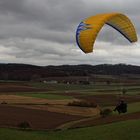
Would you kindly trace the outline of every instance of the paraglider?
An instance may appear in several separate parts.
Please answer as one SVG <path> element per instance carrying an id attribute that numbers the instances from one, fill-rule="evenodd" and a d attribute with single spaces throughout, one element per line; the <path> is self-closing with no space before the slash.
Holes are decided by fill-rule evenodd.
<path id="1" fill-rule="evenodd" d="M 127 39 L 132 43 L 132 42 L 136 42 L 137 40 L 136 30 L 135 30 L 134 26 L 128 17 L 123 14 L 119 13 L 104 13 L 106 14 L 101 14 L 93 16 L 90 17 L 82 21 L 79 25 L 76 32 L 76 41 L 79 47 L 83 52 L 88 53 L 92 52 L 93 50 L 93 46 L 97 36 L 102 27 L 106 24 L 112 27 L 118 31 Z"/>

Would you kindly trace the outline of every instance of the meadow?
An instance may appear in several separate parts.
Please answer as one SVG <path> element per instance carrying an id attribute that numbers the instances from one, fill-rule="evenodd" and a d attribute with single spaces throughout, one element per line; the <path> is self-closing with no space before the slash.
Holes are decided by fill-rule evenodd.
<path id="1" fill-rule="evenodd" d="M 139 129 L 140 131 L 140 120 L 130 120 L 132 121 L 128 121 L 115 123 L 104 125 L 92 127 L 82 128 L 73 129 L 69 130 L 57 131 L 54 132 L 50 131 L 49 132 L 45 131 L 25 131 L 12 129 L 0 128 L 0 138 L 2 138 L 4 140 L 32 140 L 30 139 L 39 140 L 46 140 L 44 139 L 51 140 L 139 140 L 140 136 Z"/>

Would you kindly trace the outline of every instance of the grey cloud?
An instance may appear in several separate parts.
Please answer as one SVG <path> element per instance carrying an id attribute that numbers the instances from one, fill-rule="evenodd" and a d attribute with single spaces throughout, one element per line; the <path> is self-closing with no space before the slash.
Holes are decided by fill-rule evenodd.
<path id="1" fill-rule="evenodd" d="M 130 50 L 134 53 L 130 59 L 125 47 L 131 45 L 127 40 L 122 37 L 118 32 L 110 27 L 106 26 L 102 29 L 97 38 L 95 45 L 96 51 L 93 56 L 91 55 L 85 55 L 77 46 L 75 40 L 75 31 L 79 22 L 89 16 L 99 13 L 108 12 L 112 12 L 112 11 L 125 13 L 133 22 L 136 27 L 139 36 L 140 32 L 139 15 L 140 11 L 139 4 L 140 6 L 140 1 L 136 0 L 117 0 L 118 1 L 106 0 L 103 1 L 95 0 L 58 0 L 0 0 L 0 48 L 4 50 L 1 53 L 0 62 L 21 62 L 41 65 L 56 64 L 54 65 L 63 64 L 79 64 L 86 63 L 90 64 L 107 63 L 118 63 L 122 61 L 130 62 L 134 63 L 134 59 L 140 58 L 135 56 L 136 52 L 134 50 Z M 119 54 L 114 57 L 116 52 L 118 52 L 118 46 L 123 46 Z M 138 48 L 140 45 L 138 42 Z M 139 52 L 139 49 L 136 51 Z M 135 62 L 138 63 L 138 61 Z"/>

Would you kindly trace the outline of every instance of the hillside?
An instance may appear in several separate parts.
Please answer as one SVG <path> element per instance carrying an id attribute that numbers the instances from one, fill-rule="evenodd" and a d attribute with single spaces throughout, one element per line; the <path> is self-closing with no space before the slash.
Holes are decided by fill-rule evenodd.
<path id="1" fill-rule="evenodd" d="M 111 65 L 107 64 L 95 65 L 96 66 L 90 65 L 70 65 L 52 66 L 39 66 L 23 64 L 0 64 L 0 80 L 16 80 L 27 81 L 41 78 L 50 77 L 57 77 L 76 76 L 89 76 L 97 74 L 100 75 L 140 75 L 140 66 L 138 66 L 122 64 Z"/>

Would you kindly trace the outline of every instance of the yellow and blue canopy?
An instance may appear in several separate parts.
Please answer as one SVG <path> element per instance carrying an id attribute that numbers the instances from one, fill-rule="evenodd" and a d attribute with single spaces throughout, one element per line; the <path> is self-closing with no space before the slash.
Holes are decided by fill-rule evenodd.
<path id="1" fill-rule="evenodd" d="M 131 42 L 136 42 L 137 40 L 136 30 L 135 30 L 134 26 L 128 17 L 120 13 L 108 13 L 104 14 L 101 14 L 90 17 L 82 21 L 79 25 L 76 32 L 76 40 L 78 45 L 83 52 L 88 53 L 92 52 L 93 50 L 93 46 L 97 36 L 102 27 L 106 24 L 109 25 L 114 28 L 118 31 L 126 38 Z"/>

